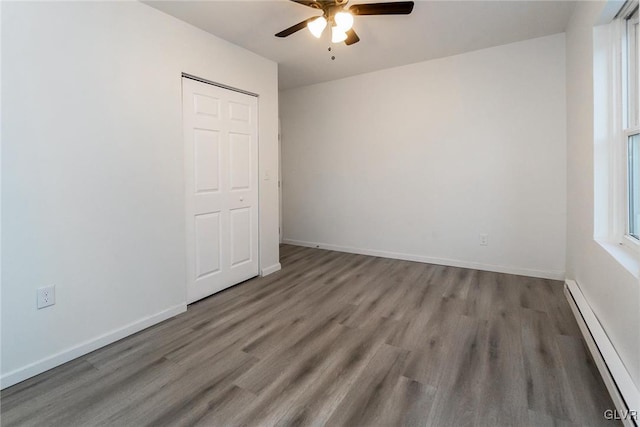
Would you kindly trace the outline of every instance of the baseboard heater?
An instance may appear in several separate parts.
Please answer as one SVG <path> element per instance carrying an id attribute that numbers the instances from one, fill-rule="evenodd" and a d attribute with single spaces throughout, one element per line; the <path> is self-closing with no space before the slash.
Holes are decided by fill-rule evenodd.
<path id="1" fill-rule="evenodd" d="M 615 406 L 610 413 L 603 414 L 621 421 L 628 427 L 638 427 L 640 412 L 640 394 L 629 374 L 597 318 L 590 307 L 576 282 L 572 280 L 566 280 L 564 290 L 565 295 L 576 319 L 590 352 L 602 377 Z"/>

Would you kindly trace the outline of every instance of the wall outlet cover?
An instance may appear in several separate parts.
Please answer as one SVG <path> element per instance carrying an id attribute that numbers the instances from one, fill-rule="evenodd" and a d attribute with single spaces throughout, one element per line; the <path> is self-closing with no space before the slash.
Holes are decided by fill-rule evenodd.
<path id="1" fill-rule="evenodd" d="M 39 309 L 47 307 L 55 304 L 55 285 L 50 285 L 52 286 L 42 287 L 37 289 L 37 308 Z"/>

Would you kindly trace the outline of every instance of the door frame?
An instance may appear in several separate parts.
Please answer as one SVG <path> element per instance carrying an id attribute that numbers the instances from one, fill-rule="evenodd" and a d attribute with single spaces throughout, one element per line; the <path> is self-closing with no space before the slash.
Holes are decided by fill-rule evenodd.
<path id="1" fill-rule="evenodd" d="M 259 130 L 260 116 L 259 112 L 260 98 L 258 94 L 238 88 L 213 81 L 183 72 L 182 71 L 180 79 L 180 85 L 181 119 L 182 129 L 184 129 L 184 107 L 183 103 L 184 95 L 184 87 L 183 83 L 184 79 L 188 79 L 251 96 L 256 98 L 257 106 L 257 130 L 256 134 L 257 154 L 258 161 L 256 166 L 258 181 L 257 190 L 256 188 L 258 199 L 257 214 L 258 218 L 257 223 L 257 249 L 256 253 L 258 264 L 258 269 L 257 274 L 251 278 L 260 277 L 262 269 L 261 242 L 261 215 L 262 193 L 260 188 L 261 180 L 260 155 L 260 134 Z M 185 181 L 187 170 L 185 151 L 186 149 L 186 142 L 184 139 L 184 131 L 182 131 L 183 179 L 183 187 L 184 192 L 183 205 L 184 203 L 183 216 L 185 221 L 183 225 L 185 232 L 185 245 L 188 244 L 188 237 L 186 233 L 187 227 L 187 195 Z M 189 268 L 186 265 L 189 261 L 187 258 L 187 251 L 185 251 L 185 270 L 184 297 L 188 302 L 188 287 L 190 279 L 188 275 Z M 225 289 L 235 286 L 244 282 L 240 282 Z"/>

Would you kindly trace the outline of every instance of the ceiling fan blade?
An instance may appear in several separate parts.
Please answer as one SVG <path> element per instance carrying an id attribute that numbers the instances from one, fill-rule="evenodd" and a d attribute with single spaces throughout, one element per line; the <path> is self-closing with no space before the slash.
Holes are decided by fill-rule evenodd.
<path id="1" fill-rule="evenodd" d="M 274 35 L 277 37 L 282 37 L 280 38 L 286 37 L 294 33 L 303 29 L 307 26 L 307 23 L 317 18 L 318 17 L 313 17 L 292 26 Z"/>
<path id="2" fill-rule="evenodd" d="M 402 1 L 398 2 L 375 3 L 352 5 L 348 10 L 354 15 L 404 15 L 409 14 L 412 12 L 414 5 L 414 1 Z"/>
<path id="3" fill-rule="evenodd" d="M 322 9 L 321 5 L 316 1 L 312 0 L 290 0 L 292 1 L 299 4 L 310 7 L 318 9 Z"/>
<path id="4" fill-rule="evenodd" d="M 351 29 L 346 32 L 347 36 L 347 38 L 344 43 L 348 46 L 356 43 L 360 41 L 359 37 L 353 29 Z"/>

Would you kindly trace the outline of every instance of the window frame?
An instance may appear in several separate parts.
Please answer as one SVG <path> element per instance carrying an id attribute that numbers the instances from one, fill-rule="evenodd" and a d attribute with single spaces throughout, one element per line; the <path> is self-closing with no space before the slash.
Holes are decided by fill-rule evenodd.
<path id="1" fill-rule="evenodd" d="M 636 126 L 636 127 L 625 129 L 623 133 L 624 152 L 625 156 L 623 163 L 624 163 L 624 174 L 623 178 L 624 188 L 624 200 L 623 215 L 624 233 L 622 236 L 621 243 L 636 250 L 640 250 L 640 239 L 632 236 L 630 230 L 631 222 L 630 213 L 631 215 L 630 202 L 631 197 L 629 188 L 630 178 L 630 174 L 629 165 L 630 161 L 629 146 L 629 141 L 632 136 L 640 135 L 640 128 Z"/>
<path id="2" fill-rule="evenodd" d="M 638 109 L 638 99 L 640 98 L 638 77 L 638 30 L 637 25 L 639 0 L 633 0 L 627 2 L 618 15 L 620 22 L 619 31 L 620 37 L 619 76 L 620 80 L 619 91 L 619 103 L 620 113 L 618 122 L 620 130 L 617 147 L 618 154 L 613 156 L 617 159 L 615 170 L 621 171 L 617 177 L 614 192 L 614 198 L 618 200 L 614 209 L 618 211 L 617 215 L 613 215 L 617 218 L 614 230 L 618 243 L 640 254 L 640 240 L 630 235 L 630 203 L 631 197 L 629 185 L 630 181 L 629 158 L 629 138 L 640 133 L 640 115 Z"/>

